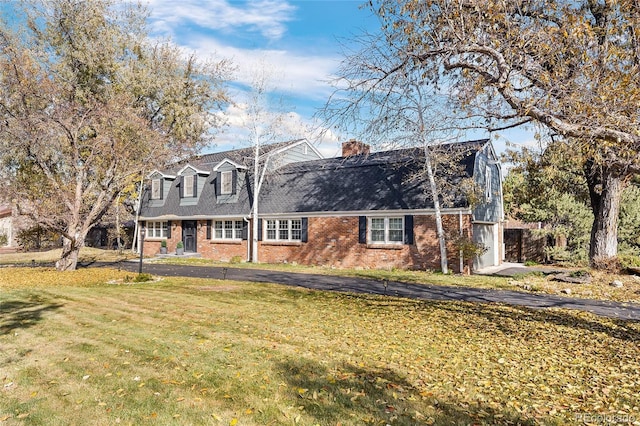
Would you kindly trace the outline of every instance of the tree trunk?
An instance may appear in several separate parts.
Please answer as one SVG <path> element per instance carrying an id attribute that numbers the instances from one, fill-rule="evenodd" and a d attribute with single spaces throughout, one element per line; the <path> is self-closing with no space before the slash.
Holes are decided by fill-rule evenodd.
<path id="1" fill-rule="evenodd" d="M 600 167 L 588 161 L 585 168 L 589 190 L 594 221 L 592 225 L 589 254 L 590 263 L 594 267 L 606 267 L 611 261 L 617 257 L 617 232 L 620 204 L 622 195 L 627 179 L 612 169 Z"/>
<path id="2" fill-rule="evenodd" d="M 79 254 L 80 246 L 77 242 L 64 237 L 63 242 L 62 253 L 60 259 L 56 263 L 56 269 L 59 271 L 69 271 L 76 270 Z"/>
<path id="3" fill-rule="evenodd" d="M 424 152 L 425 150 L 425 165 L 430 186 L 430 190 L 434 205 L 437 235 L 439 243 L 441 272 L 444 274 L 449 274 L 446 244 L 446 239 L 442 223 L 442 217 L 439 199 L 439 194 L 433 171 L 431 156 L 429 148 L 425 145 Z"/>

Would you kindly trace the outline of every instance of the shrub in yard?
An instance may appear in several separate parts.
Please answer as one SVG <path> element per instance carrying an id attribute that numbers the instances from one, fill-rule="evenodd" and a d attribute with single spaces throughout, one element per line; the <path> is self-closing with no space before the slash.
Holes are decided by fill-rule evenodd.
<path id="1" fill-rule="evenodd" d="M 8 244 L 8 238 L 6 234 L 0 233 L 0 246 L 4 246 Z"/>
<path id="2" fill-rule="evenodd" d="M 152 275 L 148 273 L 139 273 L 141 274 L 137 274 L 133 280 L 133 282 L 139 283 L 140 282 L 147 282 L 152 280 Z"/>
<path id="3" fill-rule="evenodd" d="M 230 259 L 230 263 L 234 264 L 238 264 L 241 263 L 242 259 L 242 257 L 237 255 L 235 256 L 234 256 Z"/>
<path id="4" fill-rule="evenodd" d="M 629 254 L 622 254 L 618 256 L 619 261 L 622 268 L 628 268 L 632 267 L 636 268 L 640 267 L 640 256 Z"/>

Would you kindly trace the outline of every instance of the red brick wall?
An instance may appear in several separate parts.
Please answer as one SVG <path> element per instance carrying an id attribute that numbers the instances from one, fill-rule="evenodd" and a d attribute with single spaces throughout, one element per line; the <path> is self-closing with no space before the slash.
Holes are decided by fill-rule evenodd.
<path id="1" fill-rule="evenodd" d="M 207 220 L 198 222 L 199 227 L 197 237 L 197 252 L 201 254 L 202 257 L 219 261 L 228 262 L 235 256 L 239 256 L 242 261 L 247 261 L 247 240 L 234 240 L 224 241 L 209 239 L 211 240 L 206 240 L 206 226 Z M 215 230 L 212 229 L 212 237 Z"/>
<path id="2" fill-rule="evenodd" d="M 414 216 L 414 227 L 415 245 L 373 246 L 358 243 L 358 216 L 351 217 L 309 218 L 308 225 L 308 243 L 287 244 L 260 242 L 259 247 L 260 262 L 269 263 L 283 263 L 283 262 L 351 268 L 360 267 L 369 268 L 434 269 L 440 269 L 439 247 L 436 235 L 434 216 Z M 457 215 L 443 217 L 445 231 L 459 235 L 459 219 Z M 459 267 L 458 253 L 449 247 L 448 255 L 449 267 L 458 273 Z M 470 237 L 470 216 L 464 215 L 463 223 Z"/>
<path id="3" fill-rule="evenodd" d="M 177 220 L 171 221 L 171 238 L 167 239 L 167 249 L 168 253 L 175 253 L 177 242 L 182 239 L 182 232 L 181 221 Z M 145 239 L 144 244 L 144 254 L 146 255 L 153 256 L 159 253 L 162 239 L 152 238 L 154 239 Z"/>
<path id="4" fill-rule="evenodd" d="M 414 216 L 414 245 L 374 246 L 358 243 L 358 216 L 309 218 L 308 223 L 308 243 L 272 243 L 263 241 L 259 242 L 259 261 L 265 263 L 283 263 L 283 262 L 346 268 L 389 268 L 412 269 L 440 269 L 439 250 L 435 227 L 435 216 Z M 204 258 L 227 261 L 238 255 L 243 261 L 247 261 L 247 240 L 224 242 L 206 239 L 206 221 L 198 221 L 197 250 Z M 176 245 L 182 234 L 181 221 L 172 221 L 171 239 L 167 243 L 169 253 L 175 252 Z M 444 215 L 443 226 L 448 234 L 459 235 L 459 215 Z M 459 259 L 457 251 L 449 245 L 448 250 L 449 268 L 459 273 Z M 152 255 L 159 253 L 160 241 L 145 241 L 145 254 Z M 463 215 L 463 224 L 465 235 L 471 238 L 471 215 Z"/>

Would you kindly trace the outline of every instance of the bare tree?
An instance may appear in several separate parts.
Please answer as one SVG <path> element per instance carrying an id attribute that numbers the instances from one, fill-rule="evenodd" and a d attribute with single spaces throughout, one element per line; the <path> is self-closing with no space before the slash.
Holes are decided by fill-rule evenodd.
<path id="1" fill-rule="evenodd" d="M 636 1 L 560 0 L 483 0 L 378 0 L 370 4 L 383 22 L 383 35 L 395 51 L 396 63 L 384 70 L 385 78 L 417 68 L 434 87 L 447 87 L 457 107 L 485 120 L 485 127 L 489 129 L 513 127 L 528 123 L 537 123 L 551 133 L 554 143 L 567 143 L 581 156 L 589 187 L 594 218 L 591 237 L 590 256 L 592 264 L 606 263 L 617 255 L 617 225 L 621 194 L 633 175 L 640 172 L 640 142 L 638 106 L 640 99 L 640 15 Z"/>
<path id="2" fill-rule="evenodd" d="M 418 68 L 406 68 L 400 72 L 388 73 L 397 64 L 396 50 L 383 39 L 369 34 L 357 39 L 359 48 L 348 53 L 338 72 L 339 77 L 333 82 L 336 89 L 323 111 L 325 118 L 330 122 L 360 137 L 373 145 L 386 148 L 420 147 L 424 155 L 420 174 L 427 179 L 430 196 L 433 202 L 440 253 L 440 265 L 443 273 L 448 274 L 447 243 L 442 221 L 442 204 L 453 188 L 449 187 L 447 179 L 438 170 L 458 171 L 458 156 L 448 148 L 447 143 L 458 138 L 463 129 L 458 117 L 445 109 L 449 99 L 445 93 L 432 91 Z M 410 176 L 411 180 L 420 176 Z"/>
<path id="3" fill-rule="evenodd" d="M 283 138 L 285 134 L 283 123 L 285 114 L 273 109 L 274 105 L 270 100 L 272 89 L 271 84 L 275 70 L 263 60 L 256 64 L 252 70 L 251 83 L 247 97 L 246 108 L 246 118 L 243 123 L 248 132 L 248 141 L 253 149 L 253 187 L 251 213 L 252 222 L 251 243 L 251 260 L 254 264 L 259 262 L 258 240 L 260 211 L 259 206 L 261 189 L 270 166 L 268 157 L 263 154 L 263 147 Z"/>
<path id="4" fill-rule="evenodd" d="M 13 17 L 22 17 L 21 25 L 0 25 L 0 172 L 7 192 L 23 213 L 42 226 L 63 236 L 63 252 L 56 266 L 61 270 L 75 269 L 79 252 L 89 231 L 105 214 L 119 193 L 130 184 L 149 163 L 157 164 L 196 149 L 205 142 L 217 123 L 209 112 L 227 100 L 222 84 L 226 75 L 226 62 L 202 63 L 168 43 L 150 41 L 145 32 L 146 12 L 144 8 L 107 0 L 90 1 L 52 0 L 45 2 L 22 2 L 22 15 L 17 8 L 11 11 Z"/>

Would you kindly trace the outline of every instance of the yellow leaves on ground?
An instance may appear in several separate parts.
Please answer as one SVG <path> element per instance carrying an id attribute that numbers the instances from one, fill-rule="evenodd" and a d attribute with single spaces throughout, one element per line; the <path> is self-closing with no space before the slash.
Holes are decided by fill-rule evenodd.
<path id="1" fill-rule="evenodd" d="M 135 277 L 134 273 L 107 268 L 87 268 L 70 271 L 61 272 L 51 268 L 36 268 L 4 267 L 0 276 L 0 288 L 8 288 L 62 286 L 69 286 L 82 287 L 106 284 L 108 281 Z"/>

